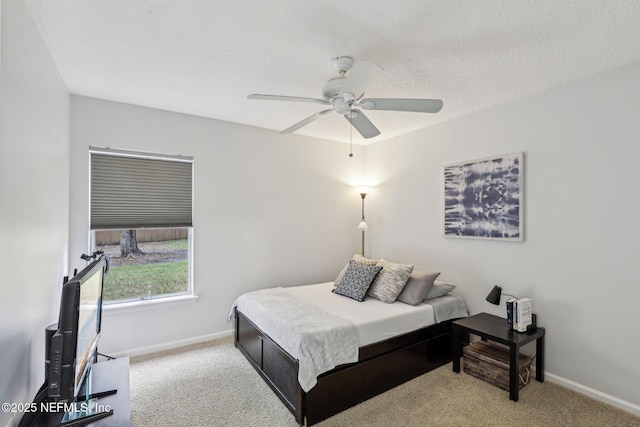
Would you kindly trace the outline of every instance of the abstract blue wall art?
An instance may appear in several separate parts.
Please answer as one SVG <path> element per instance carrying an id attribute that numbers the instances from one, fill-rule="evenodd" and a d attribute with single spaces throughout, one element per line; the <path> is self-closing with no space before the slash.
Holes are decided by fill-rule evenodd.
<path id="1" fill-rule="evenodd" d="M 502 240 L 507 241 L 523 241 L 523 153 L 520 152 L 444 166 L 444 237 L 453 237 Z"/>

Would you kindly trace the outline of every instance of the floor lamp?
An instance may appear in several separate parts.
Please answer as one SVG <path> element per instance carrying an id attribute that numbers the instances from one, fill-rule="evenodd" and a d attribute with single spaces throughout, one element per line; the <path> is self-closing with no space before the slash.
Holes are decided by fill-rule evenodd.
<path id="1" fill-rule="evenodd" d="M 365 250 L 365 232 L 368 231 L 368 226 L 365 220 L 364 208 L 364 204 L 365 198 L 368 193 L 372 188 L 365 186 L 361 186 L 356 188 L 360 194 L 362 202 L 362 210 L 361 221 L 358 226 L 358 230 L 362 231 L 361 232 L 361 255 L 364 256 Z"/>

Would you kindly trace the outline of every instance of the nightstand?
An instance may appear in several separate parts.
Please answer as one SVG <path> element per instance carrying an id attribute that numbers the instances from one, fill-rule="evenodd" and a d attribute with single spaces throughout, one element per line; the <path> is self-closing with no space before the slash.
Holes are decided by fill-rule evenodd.
<path id="1" fill-rule="evenodd" d="M 511 400 L 518 401 L 519 390 L 518 383 L 518 377 L 519 353 L 520 347 L 535 340 L 536 344 L 536 381 L 544 382 L 544 341 L 545 329 L 540 327 L 532 331 L 520 332 L 507 328 L 507 319 L 486 313 L 480 313 L 473 316 L 457 320 L 452 323 L 453 372 L 460 373 L 460 359 L 462 355 L 462 343 L 469 343 L 469 334 L 477 335 L 483 340 L 491 340 L 509 347 L 509 396 Z"/>

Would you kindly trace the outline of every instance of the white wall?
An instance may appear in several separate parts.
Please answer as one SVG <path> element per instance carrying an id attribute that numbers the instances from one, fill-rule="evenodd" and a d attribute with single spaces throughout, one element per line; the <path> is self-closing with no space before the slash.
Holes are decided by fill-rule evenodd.
<path id="1" fill-rule="evenodd" d="M 268 287 L 307 284 L 333 280 L 348 259 L 359 248 L 357 227 L 360 213 L 360 197 L 353 188 L 360 180 L 363 167 L 362 147 L 355 147 L 355 157 L 348 158 L 348 145 L 293 135 L 281 135 L 272 131 L 208 119 L 76 96 L 71 96 L 71 222 L 70 259 L 71 267 L 81 266 L 80 254 L 88 250 L 88 146 L 97 146 L 194 156 L 195 181 L 194 186 L 194 284 L 199 300 L 195 305 L 156 306 L 140 311 L 107 311 L 104 316 L 100 352 L 113 353 L 146 351 L 214 336 L 232 328 L 226 317 L 235 298 L 246 291 Z"/>
<path id="2" fill-rule="evenodd" d="M 2 241 L 0 248 L 0 402 L 29 402 L 44 379 L 44 328 L 55 321 L 62 277 L 67 274 L 69 195 L 69 95 L 22 0 L 3 0 L 1 4 L 1 66 L 0 153 L 0 234 Z M 12 414 L 0 412 L 0 426 L 8 423 Z"/>
<path id="3" fill-rule="evenodd" d="M 484 311 L 504 316 L 504 304 L 499 308 L 483 300 L 494 284 L 501 284 L 505 293 L 531 297 L 539 323 L 547 328 L 546 370 L 560 380 L 569 380 L 622 400 L 640 415 L 640 364 L 640 344 L 636 328 L 640 323 L 640 288 L 637 283 L 640 276 L 637 245 L 640 240 L 640 199 L 638 189 L 638 159 L 640 155 L 640 64 L 628 67 L 560 87 L 486 111 L 367 147 L 367 171 L 379 181 L 368 209 L 372 255 L 394 261 L 415 263 L 416 268 L 442 272 L 441 278 L 458 284 L 457 292 L 464 296 L 472 313 Z M 525 152 L 525 242 L 518 243 L 443 238 L 443 165 L 517 151 Z"/>

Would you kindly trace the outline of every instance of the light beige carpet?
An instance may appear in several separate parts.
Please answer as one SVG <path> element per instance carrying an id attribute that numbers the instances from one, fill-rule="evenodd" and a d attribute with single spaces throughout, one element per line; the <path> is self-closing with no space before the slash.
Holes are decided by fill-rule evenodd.
<path id="1" fill-rule="evenodd" d="M 316 425 L 320 427 L 339 426 L 515 426 L 640 426 L 640 418 L 552 383 L 532 381 L 521 390 L 519 402 L 510 402 L 507 392 L 464 373 L 452 373 L 451 363 L 435 370 L 337 415 Z M 230 338 L 131 359 L 131 401 L 132 423 L 133 427 L 150 426 L 255 426 L 276 427 L 297 426 L 294 418 L 236 348 Z"/>

